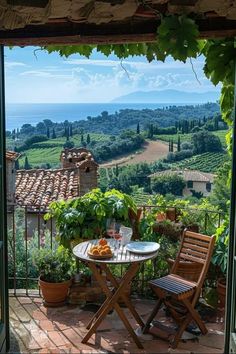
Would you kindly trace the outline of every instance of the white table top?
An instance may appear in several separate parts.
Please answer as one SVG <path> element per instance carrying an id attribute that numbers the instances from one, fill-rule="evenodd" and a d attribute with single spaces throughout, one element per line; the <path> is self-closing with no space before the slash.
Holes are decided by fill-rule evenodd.
<path id="1" fill-rule="evenodd" d="M 143 262 L 156 257 L 158 253 L 158 251 L 146 254 L 140 254 L 132 253 L 126 250 L 125 246 L 121 246 L 119 243 L 112 239 L 107 239 L 108 243 L 111 247 L 113 252 L 113 257 L 105 259 L 91 259 L 87 253 L 91 246 L 97 245 L 99 240 L 92 240 L 83 242 L 74 247 L 73 250 L 74 255 L 79 259 L 83 261 L 90 262 L 98 263 L 113 264 L 123 264 L 128 263 Z M 138 242 L 137 240 L 133 242 Z"/>

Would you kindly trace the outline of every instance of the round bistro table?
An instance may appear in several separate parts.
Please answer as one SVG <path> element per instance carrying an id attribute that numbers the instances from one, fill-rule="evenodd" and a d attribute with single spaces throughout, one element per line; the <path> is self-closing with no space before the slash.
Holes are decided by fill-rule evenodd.
<path id="1" fill-rule="evenodd" d="M 116 241 L 112 239 L 107 241 L 113 250 L 113 257 L 106 259 L 93 259 L 89 257 L 87 253 L 90 248 L 91 247 L 98 244 L 98 240 L 92 240 L 80 243 L 73 250 L 74 255 L 88 266 L 94 275 L 106 297 L 106 299 L 97 312 L 90 321 L 87 326 L 88 332 L 82 340 L 82 343 L 86 343 L 89 339 L 96 331 L 98 327 L 109 312 L 110 310 L 114 308 L 138 347 L 143 350 L 143 346 L 133 329 L 118 302 L 119 298 L 121 298 L 142 329 L 144 326 L 144 322 L 135 309 L 130 299 L 125 292 L 130 283 L 136 274 L 141 264 L 146 261 L 155 258 L 157 255 L 158 251 L 146 254 L 138 254 L 129 252 L 124 245 L 122 246 Z M 116 265 L 119 264 L 130 264 L 119 283 L 113 275 L 108 265 Z M 112 291 L 108 286 L 106 279 L 109 280 L 113 287 Z M 101 275 L 101 271 L 106 274 L 106 278 Z"/>

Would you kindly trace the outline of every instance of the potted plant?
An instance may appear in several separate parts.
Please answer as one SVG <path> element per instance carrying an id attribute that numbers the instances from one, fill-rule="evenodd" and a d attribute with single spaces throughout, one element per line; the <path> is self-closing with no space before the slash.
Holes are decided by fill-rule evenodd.
<path id="1" fill-rule="evenodd" d="M 200 223 L 201 215 L 200 211 L 196 209 L 195 210 L 191 209 L 192 210 L 184 209 L 186 210 L 182 210 L 180 215 L 178 217 L 178 223 L 179 221 L 182 225 L 183 229 L 187 228 L 190 231 L 197 232 L 198 234 L 199 230 L 199 227 Z"/>
<path id="2" fill-rule="evenodd" d="M 61 244 L 68 248 L 69 248 L 72 241 L 74 245 L 84 239 L 96 238 L 104 235 L 106 228 L 106 223 L 108 218 L 113 218 L 120 221 L 128 226 L 131 225 L 130 215 L 136 212 L 137 208 L 131 197 L 116 190 L 112 190 L 104 193 L 99 189 L 93 189 L 92 191 L 78 198 L 67 201 L 59 201 L 51 203 L 49 212 L 45 215 L 45 219 L 55 218 L 59 239 Z"/>
<path id="3" fill-rule="evenodd" d="M 214 251 L 212 259 L 212 262 L 215 266 L 215 270 L 216 270 L 215 274 L 217 275 L 217 290 L 219 305 L 220 309 L 225 307 L 226 287 L 226 279 L 227 269 L 228 253 L 229 231 L 229 221 L 227 218 L 222 225 L 217 229 L 216 234 L 216 242 Z"/>
<path id="4" fill-rule="evenodd" d="M 46 306 L 59 306 L 65 303 L 69 288 L 72 282 L 72 277 L 76 270 L 76 265 L 75 260 L 71 254 L 68 249 L 65 249 L 62 245 L 52 250 L 51 249 L 43 248 L 34 253 L 33 258 L 36 267 L 39 273 L 39 284 Z"/>

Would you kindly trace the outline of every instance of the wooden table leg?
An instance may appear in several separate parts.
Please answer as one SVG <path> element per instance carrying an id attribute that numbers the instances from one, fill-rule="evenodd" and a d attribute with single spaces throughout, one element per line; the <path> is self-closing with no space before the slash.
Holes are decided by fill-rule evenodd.
<path id="1" fill-rule="evenodd" d="M 96 331 L 96 330 L 102 321 L 111 309 L 114 308 L 130 334 L 134 340 L 139 349 L 143 349 L 143 346 L 134 331 L 125 315 L 119 305 L 117 301 L 121 297 L 126 285 L 130 282 L 135 275 L 139 267 L 139 263 L 132 263 L 119 285 L 113 295 L 94 263 L 90 262 L 89 266 L 96 278 L 98 282 L 104 292 L 108 298 L 102 306 L 101 310 L 100 310 L 98 316 L 96 313 L 96 319 L 94 323 L 85 336 L 82 340 L 82 343 L 86 343 L 89 339 Z"/>
<path id="2" fill-rule="evenodd" d="M 140 326 L 143 328 L 145 324 L 144 323 L 142 319 L 137 312 L 134 307 L 132 303 L 125 293 L 124 292 L 121 296 L 122 299 L 127 307 L 130 311 L 133 316 Z M 112 274 L 110 270 L 106 265 L 102 264 L 101 265 L 101 269 L 105 271 L 103 272 L 106 272 L 108 280 L 111 282 L 115 289 L 118 289 L 119 287 L 119 283 Z"/>

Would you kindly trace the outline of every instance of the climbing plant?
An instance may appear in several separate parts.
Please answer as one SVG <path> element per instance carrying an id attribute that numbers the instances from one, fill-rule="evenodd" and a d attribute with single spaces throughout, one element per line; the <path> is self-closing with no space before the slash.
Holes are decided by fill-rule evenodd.
<path id="1" fill-rule="evenodd" d="M 107 56 L 114 53 L 120 60 L 132 56 L 145 56 L 149 62 L 156 60 L 165 61 L 167 56 L 171 56 L 176 60 L 184 62 L 189 58 L 195 58 L 201 55 L 205 56 L 204 72 L 208 79 L 215 85 L 222 83 L 220 102 L 222 116 L 225 122 L 231 127 L 232 123 L 232 114 L 234 103 L 234 83 L 235 71 L 236 43 L 234 38 L 217 40 L 199 40 L 199 32 L 198 27 L 194 20 L 184 15 L 179 16 L 175 15 L 163 17 L 157 30 L 157 39 L 156 43 L 118 44 L 89 45 L 49 46 L 43 48 L 50 53 L 56 51 L 62 56 L 68 57 L 73 54 L 77 53 L 89 58 L 94 48 L 95 49 Z M 228 135 L 228 142 L 230 140 Z"/>

